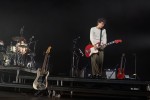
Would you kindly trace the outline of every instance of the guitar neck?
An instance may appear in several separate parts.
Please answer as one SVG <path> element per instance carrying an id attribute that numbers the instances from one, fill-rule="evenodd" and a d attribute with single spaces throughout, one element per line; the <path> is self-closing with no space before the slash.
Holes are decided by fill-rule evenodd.
<path id="1" fill-rule="evenodd" d="M 122 68 L 123 64 L 124 61 L 124 66 L 125 68 L 124 56 L 126 54 L 122 54 L 120 67 L 122 70 L 123 66 Z"/>
<path id="2" fill-rule="evenodd" d="M 112 41 L 106 44 L 104 45 L 110 45 L 115 43 L 116 42 Z"/>
<path id="3" fill-rule="evenodd" d="M 97 47 L 99 48 L 104 45 L 106 45 L 107 46 L 115 43 L 116 42 L 112 41 L 110 42 L 109 42 L 105 44 L 104 44 Z"/>
<path id="4" fill-rule="evenodd" d="M 46 67 L 45 66 L 47 65 L 48 59 L 47 61 L 48 55 L 48 53 L 46 53 L 44 60 L 43 66 L 42 67 L 42 71 L 46 71 Z"/>

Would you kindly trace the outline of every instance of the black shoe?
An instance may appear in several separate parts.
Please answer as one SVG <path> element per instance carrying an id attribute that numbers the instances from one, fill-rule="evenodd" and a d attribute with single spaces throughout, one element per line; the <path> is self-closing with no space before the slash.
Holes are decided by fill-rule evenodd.
<path id="1" fill-rule="evenodd" d="M 97 78 L 96 75 L 92 75 L 92 78 L 95 79 Z"/>
<path id="2" fill-rule="evenodd" d="M 92 76 L 90 73 L 87 78 L 90 78 L 91 80 Z"/>
<path id="3" fill-rule="evenodd" d="M 97 76 L 96 74 L 96 79 L 102 79 L 102 75 L 98 74 Z"/>

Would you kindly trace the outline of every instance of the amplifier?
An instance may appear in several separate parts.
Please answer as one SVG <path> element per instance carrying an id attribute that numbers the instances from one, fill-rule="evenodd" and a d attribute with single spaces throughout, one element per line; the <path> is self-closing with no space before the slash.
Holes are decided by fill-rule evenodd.
<path id="1" fill-rule="evenodd" d="M 106 75 L 106 78 L 109 79 L 116 79 L 116 69 L 105 69 L 106 74 L 105 72 Z"/>

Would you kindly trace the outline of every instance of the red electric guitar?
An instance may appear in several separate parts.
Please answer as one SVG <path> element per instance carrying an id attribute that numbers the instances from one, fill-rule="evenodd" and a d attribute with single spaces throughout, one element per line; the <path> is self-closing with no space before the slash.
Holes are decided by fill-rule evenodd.
<path id="1" fill-rule="evenodd" d="M 97 53 L 98 53 L 98 49 L 103 45 L 100 45 L 100 43 L 95 44 L 97 45 L 97 49 L 96 50 L 92 44 L 88 44 L 85 48 L 85 55 L 86 57 L 90 57 L 92 54 Z M 116 40 L 112 41 L 106 44 L 103 44 L 107 46 L 115 43 L 117 44 L 123 41 L 121 40 Z"/>
<path id="2" fill-rule="evenodd" d="M 121 59 L 121 61 L 120 68 L 118 68 L 117 79 L 124 79 L 125 77 L 125 72 L 124 74 L 125 65 L 124 68 L 122 67 L 123 63 L 123 61 L 125 54 L 123 52 Z"/>

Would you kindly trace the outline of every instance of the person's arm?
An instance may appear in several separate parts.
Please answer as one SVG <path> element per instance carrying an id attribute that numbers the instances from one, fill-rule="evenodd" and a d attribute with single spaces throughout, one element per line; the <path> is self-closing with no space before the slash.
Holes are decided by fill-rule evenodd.
<path id="1" fill-rule="evenodd" d="M 94 44 L 94 39 L 93 32 L 93 28 L 91 28 L 90 31 L 90 40 L 95 49 L 97 48 L 96 44 Z"/>
<path id="2" fill-rule="evenodd" d="M 90 40 L 92 44 L 93 45 L 94 45 L 93 40 L 93 28 L 91 28 L 90 31 Z"/>

